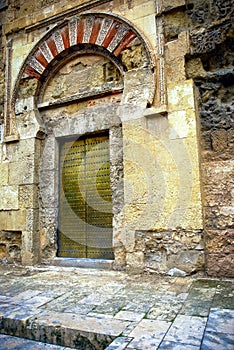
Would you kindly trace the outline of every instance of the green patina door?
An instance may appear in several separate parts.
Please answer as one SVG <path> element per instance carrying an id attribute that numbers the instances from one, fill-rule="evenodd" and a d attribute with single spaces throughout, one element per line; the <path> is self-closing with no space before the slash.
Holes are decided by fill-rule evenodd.
<path id="1" fill-rule="evenodd" d="M 60 178 L 59 193 L 60 197 L 58 241 L 58 257 L 105 259 L 113 259 L 112 238 L 112 198 L 110 184 L 110 167 L 109 144 L 109 136 L 105 135 L 87 137 L 63 143 L 61 146 L 60 157 Z"/>

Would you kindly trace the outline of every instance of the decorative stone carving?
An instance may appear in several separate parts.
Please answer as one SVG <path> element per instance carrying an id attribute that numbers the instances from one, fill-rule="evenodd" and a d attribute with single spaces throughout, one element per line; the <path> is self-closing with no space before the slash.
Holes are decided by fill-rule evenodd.
<path id="1" fill-rule="evenodd" d="M 96 44 L 101 46 L 113 22 L 114 21 L 109 18 L 104 18 L 102 22 L 102 24 L 99 32 L 98 35 L 96 42 Z"/>
<path id="2" fill-rule="evenodd" d="M 232 0 L 215 0 L 211 1 L 197 1 L 195 2 L 193 10 L 188 12 L 193 22 L 200 24 L 219 20 L 231 16 L 234 10 L 234 5 Z"/>
<path id="3" fill-rule="evenodd" d="M 39 48 L 41 52 L 49 64 L 52 61 L 53 57 L 53 56 L 49 48 L 47 43 L 45 42 L 43 42 L 40 47 L 41 48 Z"/>
<path id="4" fill-rule="evenodd" d="M 111 53 L 116 47 L 116 46 L 120 44 L 120 43 L 123 39 L 129 30 L 128 26 L 122 25 L 118 28 L 118 31 L 115 36 L 111 42 L 108 46 L 107 48 Z"/>
<path id="5" fill-rule="evenodd" d="M 44 68 L 41 64 L 35 57 L 31 57 L 29 64 L 31 67 L 35 69 L 38 73 L 42 74 L 44 72 Z"/>
<path id="6" fill-rule="evenodd" d="M 64 46 L 63 40 L 60 32 L 58 31 L 54 33 L 53 36 L 54 41 L 56 45 L 57 49 L 59 53 L 63 51 L 64 51 L 65 47 Z"/>
<path id="7" fill-rule="evenodd" d="M 78 28 L 77 18 L 72 18 L 69 22 L 69 32 L 70 46 L 73 46 L 77 44 L 77 26 Z"/>
<path id="8" fill-rule="evenodd" d="M 215 13 L 218 18 L 222 18 L 227 16 L 232 14 L 231 13 L 233 12 L 234 8 L 233 1 L 231 0 L 215 0 L 213 1 L 214 11 Z"/>
<path id="9" fill-rule="evenodd" d="M 90 39 L 93 27 L 94 21 L 94 17 L 92 16 L 90 16 L 86 18 L 85 23 L 85 28 L 84 32 L 83 41 L 81 42 L 85 43 L 89 43 L 90 41 Z"/>
<path id="10" fill-rule="evenodd" d="M 220 44 L 223 42 L 225 33 L 227 29 L 228 29 L 230 25 L 228 24 L 222 27 L 216 28 L 214 28 L 207 30 L 203 29 L 195 32 L 191 32 L 190 36 L 191 46 L 191 51 L 193 54 L 196 53 L 201 53 L 210 52 L 215 49 L 216 45 Z"/>
<path id="11" fill-rule="evenodd" d="M 192 10 L 191 16 L 190 16 L 193 21 L 198 23 L 200 24 L 204 23 L 205 20 L 208 16 L 209 11 L 207 6 L 205 7 L 200 7 L 196 9 L 193 12 Z"/>

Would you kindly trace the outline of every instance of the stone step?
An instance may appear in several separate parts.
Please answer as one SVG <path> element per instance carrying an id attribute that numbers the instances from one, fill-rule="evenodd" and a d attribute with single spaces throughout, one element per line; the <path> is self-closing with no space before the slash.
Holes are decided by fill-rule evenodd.
<path id="1" fill-rule="evenodd" d="M 43 311 L 32 306 L 21 306 L 13 305 L 5 310 L 1 309 L 0 333 L 10 336 L 13 336 L 39 342 L 78 349 L 90 349 L 105 350 L 116 338 L 118 338 L 131 322 L 117 319 L 109 315 L 101 315 L 97 317 L 65 312 Z M 126 338 L 118 340 L 126 344 L 131 341 Z"/>
<path id="2" fill-rule="evenodd" d="M 63 347 L 65 346 L 60 346 L 38 342 L 22 338 L 7 335 L 1 334 L 0 335 L 0 350 L 16 350 L 20 349 L 25 350 L 70 350 L 73 348 Z"/>

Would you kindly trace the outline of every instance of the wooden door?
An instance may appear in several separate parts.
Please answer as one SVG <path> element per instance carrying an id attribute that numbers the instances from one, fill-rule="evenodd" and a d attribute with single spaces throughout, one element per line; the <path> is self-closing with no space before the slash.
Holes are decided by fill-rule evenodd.
<path id="1" fill-rule="evenodd" d="M 105 259 L 113 259 L 112 238 L 112 198 L 110 184 L 110 169 L 109 146 L 109 139 L 108 135 L 99 135 L 79 139 L 75 141 L 66 142 L 61 145 L 60 160 L 60 197 L 58 243 L 58 257 Z"/>

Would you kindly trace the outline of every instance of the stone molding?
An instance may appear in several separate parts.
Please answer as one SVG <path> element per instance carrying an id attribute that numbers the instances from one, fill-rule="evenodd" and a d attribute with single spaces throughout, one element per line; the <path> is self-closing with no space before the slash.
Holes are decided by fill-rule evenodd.
<path id="1" fill-rule="evenodd" d="M 6 47 L 6 78 L 7 82 L 5 85 L 5 93 L 4 114 L 4 134 L 5 136 L 4 141 L 6 142 L 13 141 L 17 141 L 19 137 L 16 124 L 16 119 L 15 121 L 14 115 L 12 118 L 11 111 L 11 102 L 10 104 L 11 98 L 11 84 L 12 56 L 12 40 L 9 40 Z"/>

